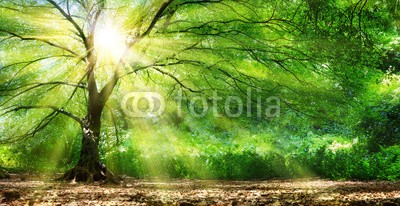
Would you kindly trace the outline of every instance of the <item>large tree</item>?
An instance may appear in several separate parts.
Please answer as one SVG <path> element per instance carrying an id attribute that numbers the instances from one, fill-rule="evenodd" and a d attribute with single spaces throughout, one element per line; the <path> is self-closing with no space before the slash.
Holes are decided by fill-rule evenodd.
<path id="1" fill-rule="evenodd" d="M 328 72 L 325 65 L 316 63 L 316 56 L 309 57 L 319 52 L 306 50 L 308 31 L 318 28 L 318 14 L 313 1 L 215 0 L 77 0 L 0 0 L 1 76 L 0 84 L 1 88 L 0 102 L 3 126 L 15 133 L 2 134 L 0 142 L 13 142 L 33 137 L 42 131 L 58 118 L 70 119 L 80 126 L 82 133 L 82 145 L 78 164 L 64 175 L 65 180 L 92 181 L 112 179 L 113 175 L 100 163 L 99 150 L 101 130 L 108 101 L 114 90 L 122 93 L 145 77 L 172 89 L 180 88 L 184 91 L 208 94 L 212 91 L 218 91 L 222 94 L 232 90 L 242 95 L 246 95 L 246 87 L 267 94 L 291 98 L 283 103 L 295 110 L 296 103 L 292 98 L 294 94 L 303 98 L 303 104 L 310 97 L 309 104 L 324 96 L 323 90 L 330 86 L 329 80 L 325 78 L 325 83 L 309 83 L 313 80 L 323 79 L 323 73 Z M 24 121 L 24 126 L 18 128 L 12 125 L 17 121 Z M 305 26 L 305 24 L 313 25 L 313 18 L 316 23 L 314 29 Z M 314 99 L 312 94 L 318 94 Z M 308 13 L 311 21 L 307 20 Z"/>

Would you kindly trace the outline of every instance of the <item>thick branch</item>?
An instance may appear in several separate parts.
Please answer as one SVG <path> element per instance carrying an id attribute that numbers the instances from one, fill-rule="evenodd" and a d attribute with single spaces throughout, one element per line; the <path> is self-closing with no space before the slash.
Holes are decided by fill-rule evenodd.
<path id="1" fill-rule="evenodd" d="M 153 29 L 156 24 L 162 16 L 164 12 L 168 7 L 174 0 L 169 0 L 165 2 L 164 2 L 154 17 L 147 29 L 141 36 L 140 34 L 140 38 L 142 38 L 148 35 Z"/>
<path id="2" fill-rule="evenodd" d="M 100 93 L 100 97 L 103 105 L 105 105 L 105 104 L 109 98 L 114 88 L 117 83 L 119 78 L 118 75 L 118 70 L 115 70 L 114 74 L 111 79 L 103 88 Z"/>

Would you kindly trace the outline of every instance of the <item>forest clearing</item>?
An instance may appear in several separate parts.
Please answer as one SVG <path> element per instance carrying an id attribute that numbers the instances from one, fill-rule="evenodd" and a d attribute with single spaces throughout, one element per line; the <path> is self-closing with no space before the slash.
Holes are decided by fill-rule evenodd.
<path id="1" fill-rule="evenodd" d="M 284 205 L 378 205 L 391 206 L 400 204 L 400 182 L 384 182 L 371 181 L 367 182 L 353 181 L 334 181 L 314 179 L 282 180 L 257 181 L 185 180 L 148 180 L 126 179 L 122 185 L 112 185 L 69 183 L 60 183 L 48 180 L 43 177 L 36 177 L 29 175 L 27 179 L 21 180 L 21 176 L 12 176 L 12 180 L 0 180 L 0 192 L 2 196 L 0 205 L 109 205 L 180 205 L 184 206 L 197 205 L 271 205 L 275 206 Z"/>

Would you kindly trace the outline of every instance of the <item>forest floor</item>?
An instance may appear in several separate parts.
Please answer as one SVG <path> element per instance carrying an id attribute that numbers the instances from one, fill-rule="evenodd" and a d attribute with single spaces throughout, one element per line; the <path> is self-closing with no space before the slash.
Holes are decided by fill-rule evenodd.
<path id="1" fill-rule="evenodd" d="M 372 181 L 368 182 L 352 181 L 334 181 L 315 179 L 283 180 L 257 181 L 222 181 L 200 180 L 140 180 L 128 178 L 120 185 L 65 183 L 53 181 L 43 176 L 35 175 L 12 175 L 11 179 L 0 180 L 0 205 L 68 205 L 72 206 L 79 205 L 182 205 L 186 206 L 195 205 L 272 205 L 276 206 L 283 205 L 383 205 L 387 206 L 394 205 L 400 205 L 400 182 Z"/>

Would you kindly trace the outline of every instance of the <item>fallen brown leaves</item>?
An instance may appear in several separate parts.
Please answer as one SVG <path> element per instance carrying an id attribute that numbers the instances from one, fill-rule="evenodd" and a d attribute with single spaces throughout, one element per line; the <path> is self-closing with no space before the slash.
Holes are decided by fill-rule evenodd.
<path id="1" fill-rule="evenodd" d="M 93 184 L 88 185 L 82 184 L 61 183 L 43 179 L 39 180 L 31 176 L 24 180 L 17 176 L 13 176 L 10 180 L 0 180 L 0 205 L 122 205 L 180 205 L 184 206 L 201 205 L 311 205 L 400 205 L 400 182 L 379 182 L 375 181 L 367 182 L 312 180 L 236 181 L 185 180 L 156 181 L 127 179 L 121 186 Z"/>

